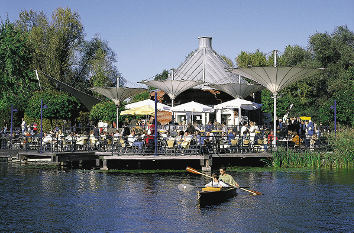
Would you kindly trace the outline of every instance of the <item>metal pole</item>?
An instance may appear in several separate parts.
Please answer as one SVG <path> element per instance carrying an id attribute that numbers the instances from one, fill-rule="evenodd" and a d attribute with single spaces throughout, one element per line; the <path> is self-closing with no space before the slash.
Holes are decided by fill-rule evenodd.
<path id="1" fill-rule="evenodd" d="M 273 124 L 273 146 L 276 147 L 276 118 L 277 120 L 276 115 L 276 102 L 277 94 L 275 94 L 277 93 L 273 94 L 274 102 L 274 109 Z"/>
<path id="2" fill-rule="evenodd" d="M 172 112 L 172 123 L 176 122 L 175 121 L 175 118 L 173 110 Z M 171 104 L 173 108 L 174 106 L 174 99 L 171 99 L 171 103 L 172 102 Z"/>
<path id="3" fill-rule="evenodd" d="M 116 115 L 117 113 L 116 120 L 116 128 L 118 131 L 119 128 L 119 124 L 118 126 L 119 122 L 119 107 L 120 106 L 116 105 Z"/>
<path id="4" fill-rule="evenodd" d="M 274 102 L 274 108 L 273 125 L 273 131 L 274 129 L 273 136 L 273 147 L 276 147 L 276 118 L 277 120 L 276 115 L 276 103 L 277 93 L 275 93 L 273 94 Z M 272 51 L 274 52 L 274 67 L 277 67 L 277 50 Z"/>
<path id="5" fill-rule="evenodd" d="M 155 140 L 155 156 L 157 156 L 157 90 L 155 90 L 155 123 L 154 128 L 155 136 L 154 134 L 155 138 L 154 138 Z"/>
<path id="6" fill-rule="evenodd" d="M 41 98 L 41 126 L 40 141 L 40 152 L 42 152 L 42 144 L 43 130 L 42 124 L 43 110 L 43 101 Z"/>
<path id="7" fill-rule="evenodd" d="M 119 108 L 120 102 L 119 100 L 119 104 L 116 105 L 116 128 L 118 131 L 119 127 Z M 118 93 L 118 89 L 120 85 L 120 79 L 121 78 L 117 77 L 116 88 Z"/>

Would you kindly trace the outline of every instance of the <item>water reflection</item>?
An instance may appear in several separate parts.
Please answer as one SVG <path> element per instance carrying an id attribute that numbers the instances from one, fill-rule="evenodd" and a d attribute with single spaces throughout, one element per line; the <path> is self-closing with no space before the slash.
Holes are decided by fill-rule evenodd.
<path id="1" fill-rule="evenodd" d="M 183 183 L 200 186 L 209 181 L 193 174 L 182 173 L 170 174 L 119 174 L 99 173 L 95 171 L 77 170 L 40 169 L 0 164 L 0 227 L 0 231 L 71 231 L 90 232 L 95 231 L 174 232 L 212 231 L 221 232 L 277 232 L 350 231 L 354 229 L 353 222 L 353 170 L 321 170 L 313 171 L 307 170 L 280 172 L 230 172 L 240 184 L 262 192 L 263 196 L 254 196 L 239 190 L 237 196 L 223 203 L 202 208 L 198 207 L 196 190 L 187 193 L 179 192 L 176 185 Z"/>

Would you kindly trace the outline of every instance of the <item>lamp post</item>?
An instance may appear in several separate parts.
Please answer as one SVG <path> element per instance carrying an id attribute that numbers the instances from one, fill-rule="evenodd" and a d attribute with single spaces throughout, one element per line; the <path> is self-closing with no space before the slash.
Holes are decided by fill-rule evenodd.
<path id="1" fill-rule="evenodd" d="M 155 139 L 154 137 L 155 143 L 155 156 L 157 156 L 157 140 L 158 142 L 157 137 L 158 136 L 157 129 L 157 88 L 155 91 L 155 120 L 154 118 L 155 124 L 154 122 L 155 126 L 154 124 Z"/>
<path id="2" fill-rule="evenodd" d="M 13 108 L 13 105 L 11 105 L 11 124 L 10 133 L 10 137 L 12 140 L 13 130 L 13 112 L 17 112 L 18 110 Z"/>
<path id="3" fill-rule="evenodd" d="M 42 125 L 43 117 L 43 108 L 46 109 L 47 107 L 47 105 L 43 105 L 43 99 L 41 99 L 41 124 L 40 122 L 41 126 L 40 139 L 41 146 L 40 144 L 40 152 L 42 152 L 42 148 L 43 132 L 43 123 Z"/>

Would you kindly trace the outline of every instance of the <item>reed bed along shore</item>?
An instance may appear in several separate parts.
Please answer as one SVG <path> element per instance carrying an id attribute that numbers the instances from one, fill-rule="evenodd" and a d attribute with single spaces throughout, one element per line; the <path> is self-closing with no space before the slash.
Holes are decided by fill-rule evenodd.
<path id="1" fill-rule="evenodd" d="M 289 151 L 279 150 L 273 153 L 273 158 L 267 161 L 269 167 L 270 166 L 281 168 L 299 168 L 297 167 L 310 168 L 353 168 L 354 166 L 354 128 L 345 128 L 337 132 L 337 136 L 333 134 L 329 135 L 329 141 L 332 151 L 322 152 L 318 152 L 306 151 L 300 152 L 288 150 Z"/>

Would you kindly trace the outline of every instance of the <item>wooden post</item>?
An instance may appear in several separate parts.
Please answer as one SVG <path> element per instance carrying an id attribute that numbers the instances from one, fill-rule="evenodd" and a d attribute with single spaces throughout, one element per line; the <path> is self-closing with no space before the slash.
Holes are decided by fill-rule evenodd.
<path id="1" fill-rule="evenodd" d="M 108 170 L 107 161 L 108 160 L 104 159 L 102 161 L 102 166 L 100 170 Z"/>
<path id="2" fill-rule="evenodd" d="M 205 154 L 204 159 L 201 159 L 201 163 L 202 169 L 203 172 L 208 173 L 210 174 L 211 172 L 212 160 L 212 156 L 210 155 L 206 155 Z"/>

